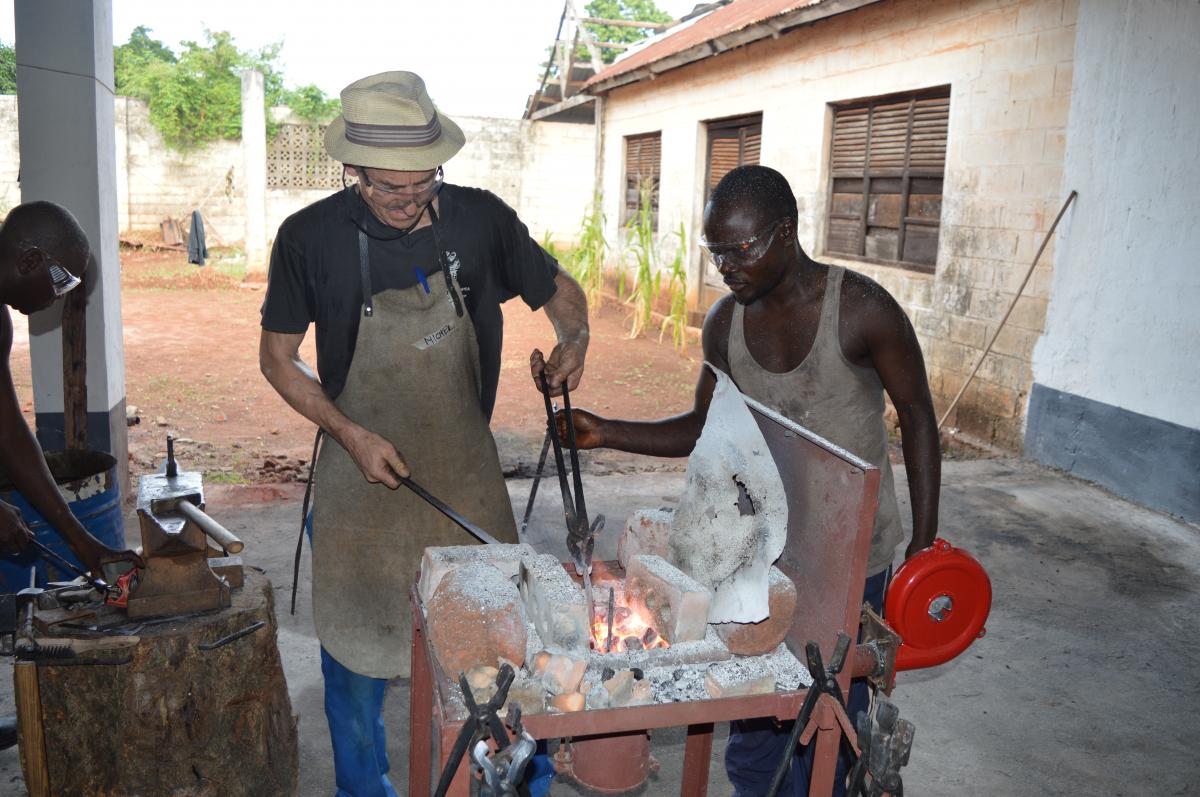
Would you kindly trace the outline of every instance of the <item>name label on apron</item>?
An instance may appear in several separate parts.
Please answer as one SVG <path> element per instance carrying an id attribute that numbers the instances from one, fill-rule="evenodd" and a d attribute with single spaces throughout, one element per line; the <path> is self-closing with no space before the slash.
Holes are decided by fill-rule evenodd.
<path id="1" fill-rule="evenodd" d="M 413 344 L 419 350 L 424 350 L 436 345 L 444 339 L 454 330 L 456 325 L 451 322 L 433 332 L 425 335 Z"/>

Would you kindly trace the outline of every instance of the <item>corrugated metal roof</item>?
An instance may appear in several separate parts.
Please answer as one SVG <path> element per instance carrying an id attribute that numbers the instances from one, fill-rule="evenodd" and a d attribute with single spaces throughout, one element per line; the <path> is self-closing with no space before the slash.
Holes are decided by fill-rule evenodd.
<path id="1" fill-rule="evenodd" d="M 668 31 L 666 35 L 611 65 L 587 81 L 585 88 L 608 81 L 694 47 L 798 9 L 819 5 L 827 0 L 736 0 L 728 5 L 718 9 L 689 25 L 673 32 Z"/>

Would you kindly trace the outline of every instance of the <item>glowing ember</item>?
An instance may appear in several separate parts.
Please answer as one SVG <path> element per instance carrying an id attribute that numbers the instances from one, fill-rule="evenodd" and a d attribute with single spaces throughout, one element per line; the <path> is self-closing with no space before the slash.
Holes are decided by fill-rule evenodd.
<path id="1" fill-rule="evenodd" d="M 666 647 L 670 646 L 643 617 L 631 607 L 622 604 L 622 593 L 618 590 L 615 594 L 612 631 L 612 647 L 610 651 L 605 650 L 606 641 L 608 637 L 607 598 L 608 589 L 596 589 L 596 592 L 605 594 L 605 600 L 596 602 L 596 620 L 592 629 L 592 645 L 595 650 L 603 652 L 616 652 Z"/>

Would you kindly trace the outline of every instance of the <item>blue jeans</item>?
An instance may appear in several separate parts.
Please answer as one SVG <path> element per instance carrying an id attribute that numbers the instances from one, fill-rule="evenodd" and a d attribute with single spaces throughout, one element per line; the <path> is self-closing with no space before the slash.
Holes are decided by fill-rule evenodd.
<path id="1" fill-rule="evenodd" d="M 389 770 L 382 710 L 388 680 L 361 675 L 344 667 L 322 647 L 321 662 L 325 693 L 325 709 L 333 748 L 337 797 L 398 797 L 387 776 Z"/>
<path id="2" fill-rule="evenodd" d="M 734 788 L 734 797 L 760 797 L 767 792 L 776 767 L 784 754 L 793 722 L 777 723 L 771 718 L 732 721 L 725 756 L 726 772 Z M 778 793 L 787 797 L 807 797 L 813 766 L 815 744 L 797 746 L 792 765 Z M 869 689 L 865 679 L 853 679 L 847 703 L 847 715 L 854 724 L 858 713 L 867 711 L 869 704 Z M 863 599 L 880 614 L 891 569 L 866 579 Z M 849 763 L 844 752 L 840 747 L 832 797 L 844 797 Z"/>

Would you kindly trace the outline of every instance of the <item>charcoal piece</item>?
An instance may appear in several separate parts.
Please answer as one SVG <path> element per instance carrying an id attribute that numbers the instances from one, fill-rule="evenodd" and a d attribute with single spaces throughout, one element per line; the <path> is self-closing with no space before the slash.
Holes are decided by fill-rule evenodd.
<path id="1" fill-rule="evenodd" d="M 605 667 L 602 672 L 601 681 L 607 681 L 612 678 L 615 674 L 615 670 L 609 667 Z"/>
<path id="2" fill-rule="evenodd" d="M 640 638 L 635 636 L 631 636 L 624 639 L 624 649 L 628 651 L 633 651 L 642 650 L 644 646 Z"/>
<path id="3" fill-rule="evenodd" d="M 641 681 L 645 677 L 642 669 L 635 667 L 631 668 L 635 682 L 636 681 Z"/>
<path id="4" fill-rule="evenodd" d="M 648 647 L 652 646 L 658 639 L 658 635 L 654 628 L 648 627 L 642 636 L 642 641 L 645 646 Z"/>

